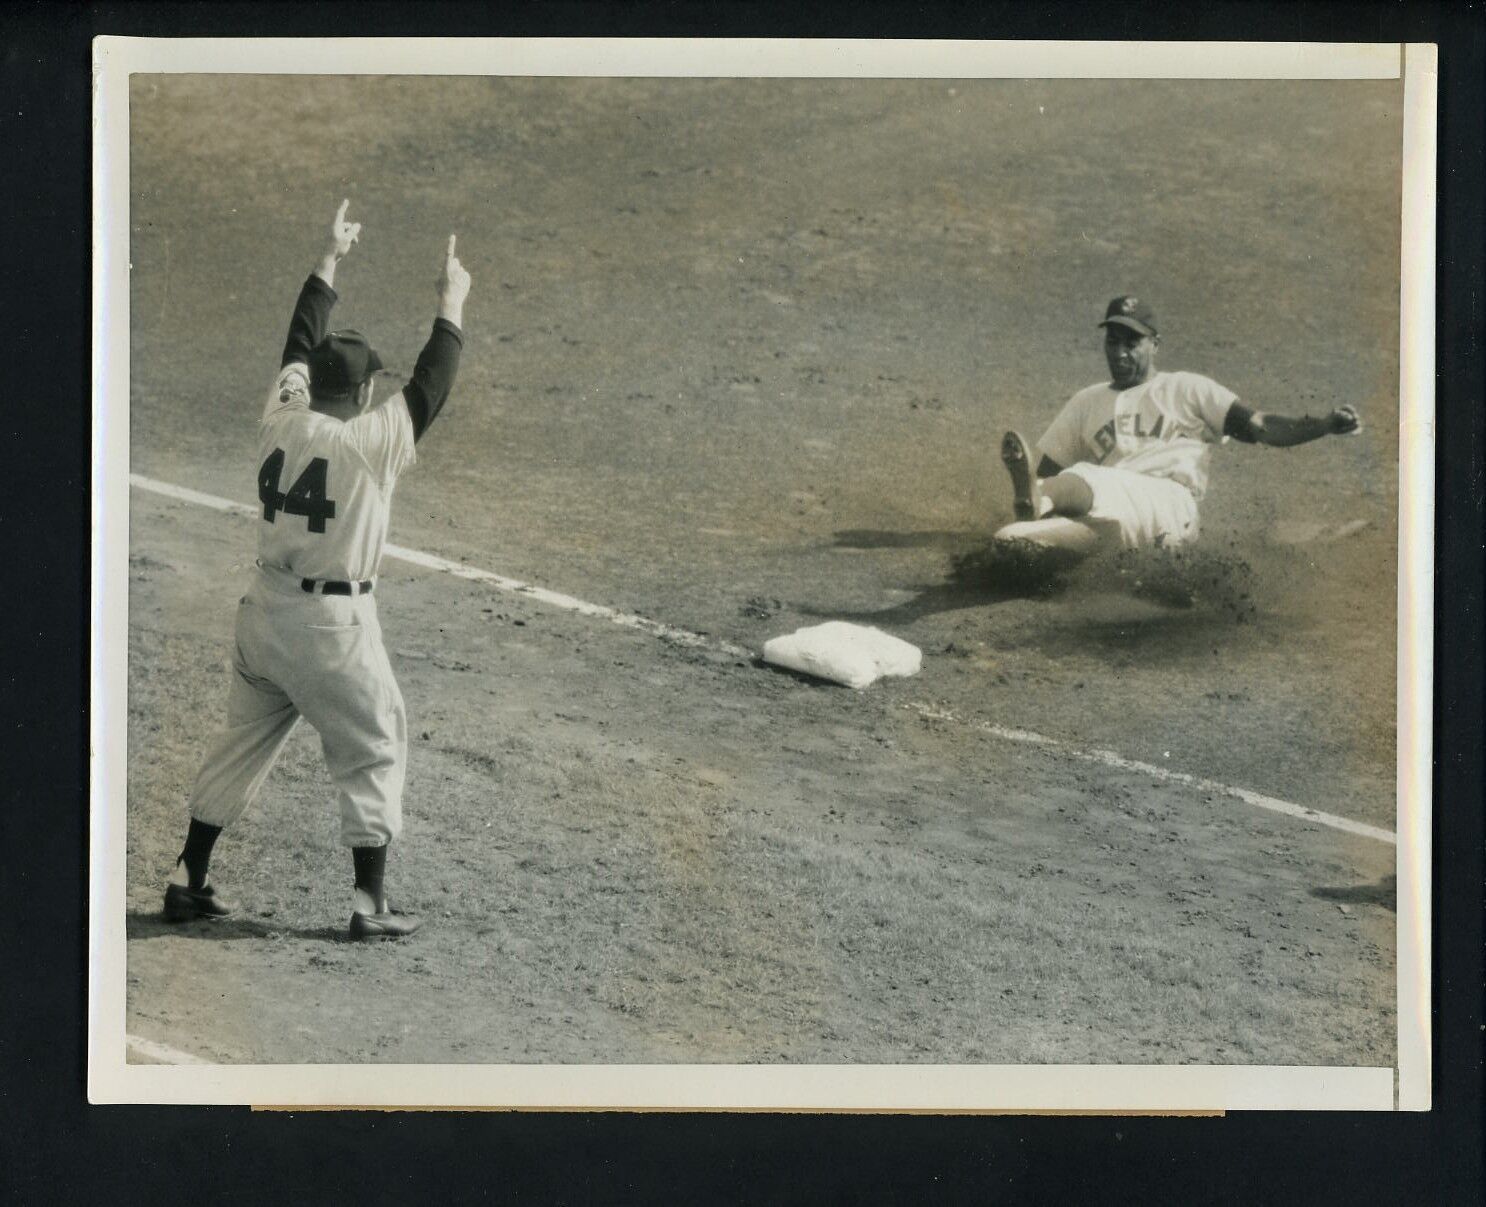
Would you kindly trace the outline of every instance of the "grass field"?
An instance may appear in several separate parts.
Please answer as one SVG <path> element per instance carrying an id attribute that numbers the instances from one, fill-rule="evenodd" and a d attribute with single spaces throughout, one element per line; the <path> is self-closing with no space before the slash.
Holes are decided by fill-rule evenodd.
<path id="1" fill-rule="evenodd" d="M 432 277 L 449 230 L 474 278 L 461 380 L 394 508 L 394 541 L 709 635 L 690 648 L 399 563 L 386 565 L 378 602 L 415 740 L 393 891 L 432 924 L 414 943 L 369 951 L 341 942 L 349 876 L 314 735 L 297 734 L 258 808 L 222 840 L 216 875 L 243 912 L 219 928 L 164 926 L 157 898 L 185 827 L 185 795 L 224 700 L 232 612 L 254 550 L 252 521 L 131 492 L 128 1031 L 219 1061 L 1393 1063 L 1393 848 L 1180 784 L 994 738 L 980 724 L 1017 727 L 1388 828 L 1393 826 L 1399 84 L 134 77 L 131 101 L 131 469 L 243 502 L 252 499 L 255 406 L 325 221 L 347 195 L 364 236 L 338 276 L 337 322 L 371 332 L 395 373 L 408 372 L 433 313 Z M 1200 555 L 1178 573 L 1197 601 L 1182 608 L 1131 591 L 1153 568 L 1101 564 L 1034 590 L 987 569 L 985 536 L 1011 512 L 995 449 L 1007 425 L 1038 435 L 1063 399 L 1104 372 L 1093 323 L 1118 292 L 1147 295 L 1163 318 L 1162 365 L 1208 372 L 1257 405 L 1295 412 L 1354 402 L 1368 422 L 1362 437 L 1286 452 L 1227 447 L 1216 452 Z M 771 672 L 726 653 L 826 616 L 873 622 L 924 649 L 923 674 L 856 694 Z"/>

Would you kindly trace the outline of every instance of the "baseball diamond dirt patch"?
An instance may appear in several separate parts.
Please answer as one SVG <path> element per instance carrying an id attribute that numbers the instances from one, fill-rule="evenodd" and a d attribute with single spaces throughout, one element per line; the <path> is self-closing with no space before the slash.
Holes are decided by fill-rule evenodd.
<path id="1" fill-rule="evenodd" d="M 151 477 L 251 502 L 256 413 L 328 208 L 349 195 L 363 240 L 341 269 L 336 321 L 371 333 L 395 373 L 407 373 L 432 317 L 437 254 L 450 230 L 473 277 L 461 379 L 394 504 L 392 540 L 757 650 L 767 638 L 826 617 L 870 622 L 923 648 L 923 674 L 857 694 L 392 562 L 377 597 L 413 734 L 405 835 L 388 870 L 394 901 L 430 921 L 410 943 L 367 948 L 343 942 L 350 879 L 317 742 L 302 728 L 255 809 L 220 841 L 213 875 L 241 912 L 218 926 L 161 922 L 159 894 L 185 829 L 185 795 L 225 699 L 233 610 L 253 555 L 253 521 L 132 491 L 129 588 L 128 1031 L 216 1061 L 835 1062 L 1394 1062 L 1392 847 L 1186 787 L 989 737 L 974 722 L 1023 728 L 1391 829 L 1394 779 L 1399 84 L 135 77 L 132 86 L 131 468 Z M 1163 320 L 1162 366 L 1207 372 L 1256 405 L 1298 412 L 1356 403 L 1366 431 L 1288 452 L 1228 446 L 1215 452 L 1201 547 L 1182 561 L 1104 560 L 1052 581 L 989 555 L 985 534 L 1011 512 L 996 449 L 1007 425 L 1038 435 L 1063 399 L 1104 372 L 1094 325 L 1110 295 L 1148 295 Z M 905 706 L 917 701 L 966 719 L 953 725 Z"/>

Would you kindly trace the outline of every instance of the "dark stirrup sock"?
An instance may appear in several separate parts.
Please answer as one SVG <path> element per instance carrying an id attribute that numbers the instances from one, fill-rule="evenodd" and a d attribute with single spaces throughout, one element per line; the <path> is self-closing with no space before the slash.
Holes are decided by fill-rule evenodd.
<path id="1" fill-rule="evenodd" d="M 374 847 L 352 847 L 352 854 L 355 878 L 355 888 L 368 894 L 373 902 L 381 903 L 382 899 L 388 845 Z"/>
<path id="2" fill-rule="evenodd" d="M 222 831 L 222 827 L 210 825 L 193 818 L 190 822 L 185 845 L 178 861 L 185 864 L 191 889 L 200 890 L 205 884 L 211 855 L 215 842 Z"/>

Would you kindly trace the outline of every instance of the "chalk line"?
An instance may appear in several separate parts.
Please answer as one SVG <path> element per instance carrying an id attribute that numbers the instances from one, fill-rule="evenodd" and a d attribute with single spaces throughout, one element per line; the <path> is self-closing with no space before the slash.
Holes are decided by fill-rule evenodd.
<path id="1" fill-rule="evenodd" d="M 125 1034 L 125 1046 L 129 1051 L 158 1063 L 177 1065 L 204 1065 L 212 1063 L 194 1055 L 164 1044 L 133 1035 Z"/>
<path id="2" fill-rule="evenodd" d="M 1007 741 L 1033 745 L 1087 762 L 1148 775 L 1166 781 L 1233 798 L 1259 808 L 1392 845 L 1397 843 L 1395 832 L 1238 787 L 1124 757 L 1113 751 L 1086 750 L 1032 731 L 1010 728 L 983 721 L 970 721 L 924 703 L 908 703 L 904 707 L 927 718 L 965 726 Z M 533 599 L 557 608 L 601 619 L 681 645 L 714 649 L 752 661 L 754 652 L 723 640 L 580 599 L 425 552 L 388 543 L 385 556 L 467 580 L 487 583 L 499 590 Z M 131 485 L 157 494 L 228 513 L 249 516 L 258 514 L 258 508 L 132 473 Z"/>
<path id="3" fill-rule="evenodd" d="M 435 555 L 389 543 L 384 548 L 385 556 L 425 568 L 447 573 L 462 579 L 487 583 L 504 592 L 520 595 L 558 608 L 601 619 L 688 647 L 708 647 L 740 658 L 753 659 L 753 652 L 732 643 L 550 590 Z M 131 473 L 130 485 L 169 497 L 229 513 L 250 516 L 258 514 L 258 508 Z"/>
<path id="4" fill-rule="evenodd" d="M 1240 800 L 1250 805 L 1388 844 L 1396 845 L 1396 833 L 1378 827 L 1209 779 L 1124 757 L 1115 752 L 1097 749 L 1085 750 L 1032 731 L 1008 728 L 985 721 L 968 721 L 946 710 L 918 702 L 904 704 L 906 709 L 927 718 L 969 727 L 1007 741 L 1036 745 L 1069 757 L 1117 769 L 1141 773 L 1165 781 Z"/>

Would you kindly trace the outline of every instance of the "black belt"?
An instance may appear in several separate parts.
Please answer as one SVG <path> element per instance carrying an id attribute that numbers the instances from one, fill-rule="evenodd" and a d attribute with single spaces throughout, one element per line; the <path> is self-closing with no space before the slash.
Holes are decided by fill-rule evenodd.
<path id="1" fill-rule="evenodd" d="M 373 581 L 364 580 L 357 583 L 331 580 L 317 580 L 305 578 L 301 580 L 301 588 L 308 593 L 317 593 L 327 595 L 362 595 L 370 593 L 373 588 Z"/>

